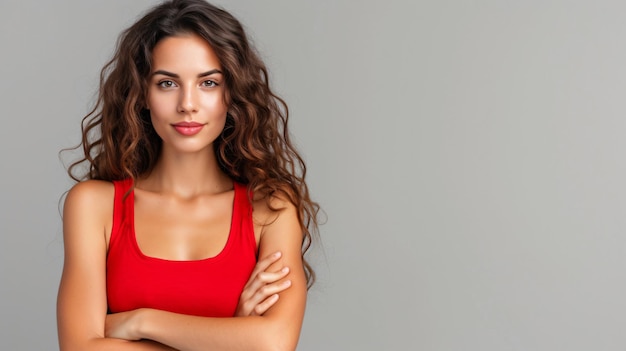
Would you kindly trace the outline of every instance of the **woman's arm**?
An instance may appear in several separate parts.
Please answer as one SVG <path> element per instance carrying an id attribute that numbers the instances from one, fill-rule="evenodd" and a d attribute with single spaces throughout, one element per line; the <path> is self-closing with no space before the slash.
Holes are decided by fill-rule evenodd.
<path id="1" fill-rule="evenodd" d="M 114 336 L 131 340 L 150 339 L 183 351 L 212 350 L 294 350 L 297 344 L 303 319 L 306 301 L 306 282 L 301 255 L 302 235 L 295 207 L 290 203 L 274 199 L 274 207 L 285 208 L 277 212 L 271 212 L 267 206 L 255 205 L 255 218 L 266 223 L 261 233 L 259 245 L 259 254 L 261 258 L 279 250 L 283 256 L 268 269 L 274 272 L 282 266 L 290 267 L 289 277 L 282 283 L 291 284 L 290 288 L 280 293 L 278 301 L 263 315 L 234 318 L 211 318 L 190 316 L 149 309 L 143 309 L 110 316 L 107 322 L 107 336 Z"/>
<path id="2" fill-rule="evenodd" d="M 128 351 L 170 351 L 174 349 L 153 341 L 130 341 L 106 338 L 104 334 L 107 309 L 105 271 L 106 273 L 106 233 L 110 232 L 112 218 L 114 190 L 112 183 L 98 181 L 88 181 L 75 185 L 65 199 L 63 222 L 65 258 L 62 277 L 59 289 L 57 305 L 57 316 L 60 350 L 65 351 L 103 350 Z"/>

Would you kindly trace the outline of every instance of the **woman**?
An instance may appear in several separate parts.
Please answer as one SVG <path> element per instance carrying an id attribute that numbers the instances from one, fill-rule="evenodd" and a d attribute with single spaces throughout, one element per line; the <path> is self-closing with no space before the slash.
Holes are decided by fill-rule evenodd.
<path id="1" fill-rule="evenodd" d="M 240 23 L 228 13 L 201 0 L 174 0 L 160 4 L 122 34 L 114 57 L 102 72 L 98 104 L 83 122 L 83 159 L 69 167 L 70 176 L 79 182 L 68 192 L 64 208 L 65 262 L 58 297 L 58 323 L 60 350 L 241 350 L 295 349 L 303 319 L 307 288 L 313 282 L 314 274 L 303 258 L 316 226 L 317 205 L 310 200 L 304 178 L 305 166 L 288 138 L 286 104 L 270 90 L 264 65 L 250 47 Z M 86 176 L 75 176 L 75 169 L 86 161 L 89 167 Z"/>

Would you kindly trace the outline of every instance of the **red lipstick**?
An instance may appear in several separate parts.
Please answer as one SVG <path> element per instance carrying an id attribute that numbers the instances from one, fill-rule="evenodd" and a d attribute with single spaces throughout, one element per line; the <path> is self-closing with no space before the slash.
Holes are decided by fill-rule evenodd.
<path id="1" fill-rule="evenodd" d="M 180 123 L 172 124 L 172 125 L 177 132 L 183 135 L 188 136 L 192 136 L 200 132 L 201 130 L 204 126 L 205 125 L 200 123 L 194 122 L 178 122 Z"/>

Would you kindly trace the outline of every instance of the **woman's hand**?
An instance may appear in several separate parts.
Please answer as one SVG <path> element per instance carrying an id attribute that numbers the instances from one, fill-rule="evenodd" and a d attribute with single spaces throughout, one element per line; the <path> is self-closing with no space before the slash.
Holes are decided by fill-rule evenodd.
<path id="1" fill-rule="evenodd" d="M 105 337 L 122 339 L 131 341 L 140 340 L 139 331 L 139 317 L 142 309 L 132 310 L 132 311 L 109 314 L 106 316 L 105 325 Z"/>
<path id="2" fill-rule="evenodd" d="M 285 290 L 291 286 L 291 281 L 287 280 L 278 282 L 289 274 L 289 267 L 283 267 L 280 271 L 272 272 L 265 271 L 281 257 L 281 252 L 277 252 L 264 258 L 258 262 L 253 271 L 240 296 L 239 302 L 235 313 L 235 317 L 262 315 L 272 306 L 278 301 L 279 297 L 278 293 Z"/>

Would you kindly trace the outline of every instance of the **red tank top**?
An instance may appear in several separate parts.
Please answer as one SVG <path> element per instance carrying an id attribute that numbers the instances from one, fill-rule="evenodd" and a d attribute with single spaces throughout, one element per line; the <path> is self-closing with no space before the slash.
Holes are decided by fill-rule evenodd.
<path id="1" fill-rule="evenodd" d="M 206 259 L 187 261 L 175 261 L 146 256 L 141 251 L 136 241 L 134 227 L 134 192 L 125 193 L 132 187 L 132 180 L 114 181 L 115 190 L 113 224 L 106 265 L 107 295 L 109 312 L 113 313 L 133 310 L 139 308 L 151 308 L 184 314 L 211 317 L 233 317 L 241 293 L 256 263 L 257 252 L 252 219 L 252 208 L 248 200 L 246 187 L 238 183 L 234 184 L 234 200 L 231 226 L 226 245 L 218 255 Z"/>

